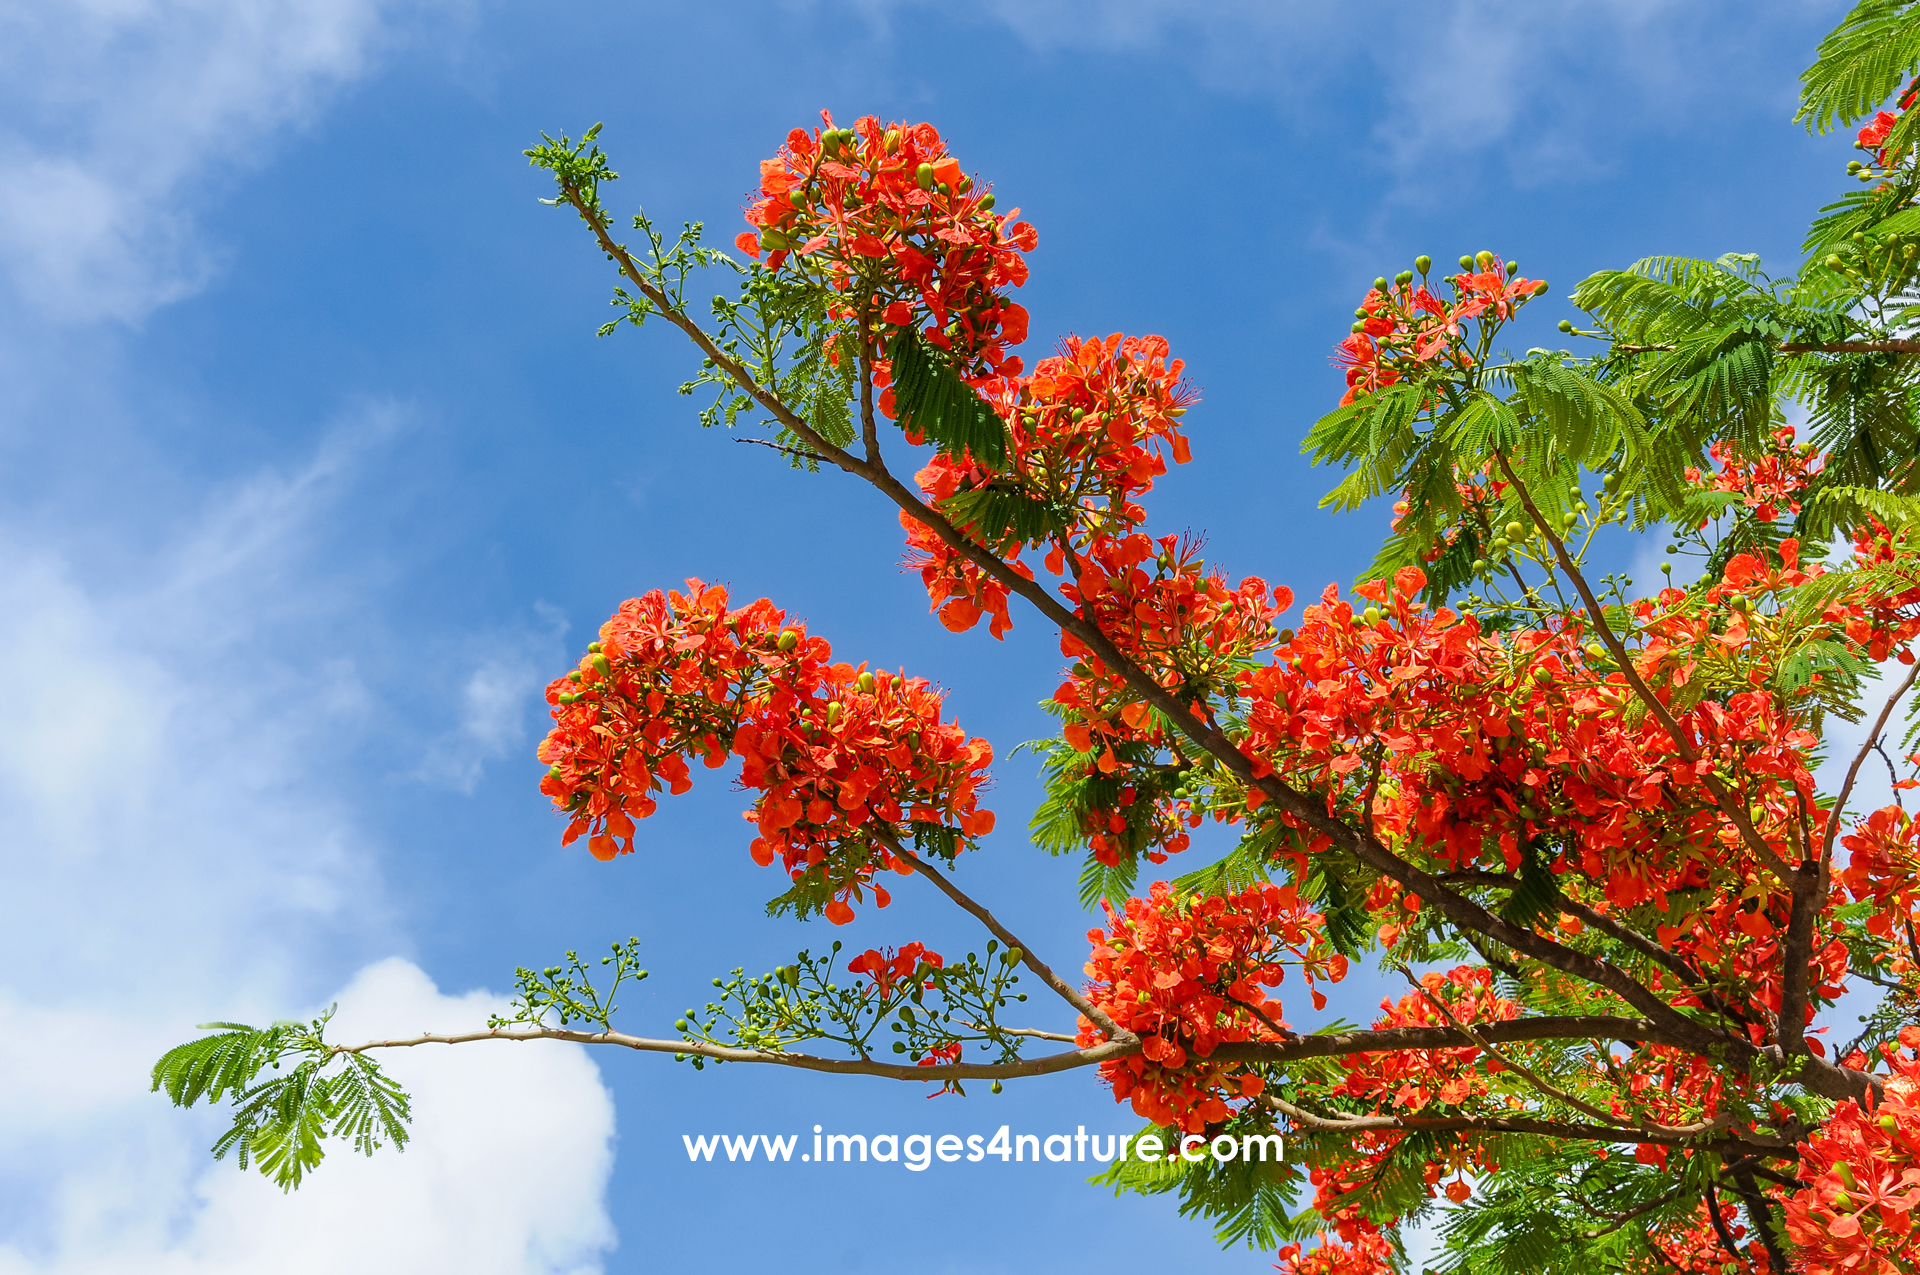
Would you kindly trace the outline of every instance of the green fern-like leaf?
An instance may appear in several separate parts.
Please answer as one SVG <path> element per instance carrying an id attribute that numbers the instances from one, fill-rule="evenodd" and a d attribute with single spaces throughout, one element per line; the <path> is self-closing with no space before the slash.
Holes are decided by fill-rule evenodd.
<path id="1" fill-rule="evenodd" d="M 948 454 L 970 453 L 980 463 L 995 470 L 1006 466 L 1007 429 L 998 414 L 913 332 L 902 332 L 893 342 L 890 351 L 897 417 L 904 428 L 913 428 Z"/>

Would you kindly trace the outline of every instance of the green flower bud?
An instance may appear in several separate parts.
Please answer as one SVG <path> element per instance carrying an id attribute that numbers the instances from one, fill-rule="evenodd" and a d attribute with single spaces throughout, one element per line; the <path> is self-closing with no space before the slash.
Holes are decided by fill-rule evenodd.
<path id="1" fill-rule="evenodd" d="M 842 704 L 837 701 L 829 702 L 826 715 L 827 724 L 830 729 L 837 724 L 843 715 L 844 710 Z"/>
<path id="2" fill-rule="evenodd" d="M 877 684 L 872 672 L 862 672 L 856 680 L 856 687 L 863 693 L 874 693 Z"/>
<path id="3" fill-rule="evenodd" d="M 1461 270 L 1471 272 L 1474 268 L 1474 257 L 1462 255 L 1459 259 L 1458 263 Z"/>
<path id="4" fill-rule="evenodd" d="M 1508 523 L 1505 529 L 1509 542 L 1522 539 L 1524 528 L 1518 521 Z"/>
<path id="5" fill-rule="evenodd" d="M 1002 1083 L 998 1080 L 991 1081 L 990 1092 L 996 1094 L 1000 1094 L 1003 1090 Z"/>
<path id="6" fill-rule="evenodd" d="M 995 205 L 996 201 L 996 197 L 992 192 L 988 192 L 979 199 L 978 207 L 983 210 L 991 210 Z"/>
<path id="7" fill-rule="evenodd" d="M 1291 643 L 1295 637 L 1295 631 L 1290 628 L 1282 628 L 1276 635 L 1276 641 L 1283 645 Z"/>
<path id="8" fill-rule="evenodd" d="M 798 646 L 799 636 L 795 630 L 784 630 L 776 643 L 777 649 L 782 652 L 791 652 Z"/>
<path id="9" fill-rule="evenodd" d="M 932 164 L 923 163 L 918 166 L 915 177 L 917 185 L 924 190 L 931 190 L 934 185 L 934 176 Z"/>
<path id="10" fill-rule="evenodd" d="M 591 660 L 592 667 L 603 677 L 610 676 L 611 666 L 606 656 L 602 653 L 595 653 Z"/>
<path id="11" fill-rule="evenodd" d="M 1395 285 L 1403 287 L 1411 282 L 1414 276 L 1412 271 L 1402 271 L 1397 274 L 1394 279 Z"/>
<path id="12" fill-rule="evenodd" d="M 589 653 L 597 653 L 603 650 L 603 645 L 598 641 L 593 641 L 588 644 L 587 649 Z"/>
<path id="13" fill-rule="evenodd" d="M 1429 273 L 1432 265 L 1432 261 L 1430 257 L 1424 254 L 1416 257 L 1414 264 L 1416 271 L 1423 276 Z"/>
<path id="14" fill-rule="evenodd" d="M 1570 319 L 1563 318 L 1557 325 L 1559 332 L 1570 334 L 1575 331 L 1575 326 Z"/>
<path id="15" fill-rule="evenodd" d="M 1382 621 L 1383 615 L 1377 606 L 1370 606 L 1363 612 L 1362 622 L 1369 627 L 1376 626 Z"/>

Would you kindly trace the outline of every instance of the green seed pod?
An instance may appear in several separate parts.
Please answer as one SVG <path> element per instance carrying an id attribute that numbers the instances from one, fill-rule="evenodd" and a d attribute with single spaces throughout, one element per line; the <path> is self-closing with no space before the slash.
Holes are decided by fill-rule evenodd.
<path id="1" fill-rule="evenodd" d="M 782 652 L 791 652 L 797 647 L 799 640 L 799 635 L 796 631 L 788 629 L 782 632 L 777 642 L 777 649 Z"/>
<path id="2" fill-rule="evenodd" d="M 916 170 L 916 183 L 922 190 L 931 190 L 934 185 L 934 176 L 932 164 L 921 163 Z"/>
<path id="3" fill-rule="evenodd" d="M 1424 254 L 1416 257 L 1414 264 L 1415 269 L 1420 275 L 1424 276 L 1429 273 L 1432 265 L 1432 261 L 1430 257 Z"/>

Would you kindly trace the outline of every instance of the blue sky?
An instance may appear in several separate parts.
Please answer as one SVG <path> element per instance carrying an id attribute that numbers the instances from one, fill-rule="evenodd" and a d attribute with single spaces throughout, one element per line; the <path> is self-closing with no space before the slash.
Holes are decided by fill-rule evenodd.
<path id="1" fill-rule="evenodd" d="M 1374 275 L 1490 247 L 1555 285 L 1515 344 L 1545 343 L 1580 277 L 1651 254 L 1757 251 L 1787 269 L 1809 213 L 1837 192 L 1848 148 L 1792 126 L 1795 78 L 1841 3 L 1290 4 L 1140 0 L 525 5 L 384 0 L 0 0 L 0 927 L 0 1272 L 316 1270 L 372 1252 L 474 1271 L 631 1271 L 707 1255 L 783 1255 L 788 1270 L 1085 1271 L 1126 1256 L 1252 1272 L 1272 1255 L 1222 1251 L 1163 1202 L 1113 1201 L 1065 1165 L 824 1171 L 686 1164 L 683 1131 L 1131 1129 L 1135 1121 L 1084 1074 L 930 1103 L 904 1087 L 529 1047 L 479 1047 L 394 1061 L 421 1098 L 422 1143 L 404 1156 L 329 1165 L 293 1200 L 204 1157 L 214 1126 L 144 1095 L 150 1059 L 206 1018 L 268 1018 L 342 1002 L 342 1035 L 478 1024 L 517 966 L 638 934 L 654 977 L 627 1001 L 627 1028 L 657 1034 L 731 967 L 764 968 L 833 936 L 761 915 L 775 881 L 746 858 L 739 796 L 711 778 L 644 826 L 641 852 L 608 866 L 562 848 L 537 783 L 538 693 L 620 599 L 697 574 L 788 605 L 849 656 L 907 668 L 950 687 L 953 714 L 996 744 L 998 832 L 964 874 L 969 887 L 1068 969 L 1083 950 L 1072 863 L 1045 859 L 1020 839 L 1037 785 L 1010 745 L 1038 734 L 1058 661 L 1046 632 L 1022 617 L 1004 645 L 933 621 L 887 509 L 839 477 L 795 475 L 770 455 L 699 428 L 676 388 L 694 362 L 666 329 L 595 339 L 612 279 L 578 223 L 543 206 L 524 146 L 598 121 L 622 177 L 609 198 L 730 241 L 759 159 L 821 109 L 936 122 L 962 159 L 1035 223 L 1029 359 L 1060 333 L 1162 332 L 1206 395 L 1191 418 L 1195 458 L 1153 497 L 1162 529 L 1206 529 L 1213 558 L 1310 595 L 1369 558 L 1384 511 L 1330 518 L 1297 440 L 1340 391 L 1328 354 Z M 850 938 L 961 949 L 982 939 L 910 888 Z M 1364 1019 L 1383 989 L 1360 979 L 1333 1010 Z"/>

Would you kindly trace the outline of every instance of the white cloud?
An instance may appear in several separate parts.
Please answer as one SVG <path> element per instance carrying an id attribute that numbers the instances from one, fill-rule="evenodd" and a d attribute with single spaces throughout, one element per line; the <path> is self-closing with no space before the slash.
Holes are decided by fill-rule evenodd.
<path id="1" fill-rule="evenodd" d="M 1210 90 L 1273 101 L 1300 126 L 1339 130 L 1352 139 L 1357 175 L 1370 180 L 1385 166 L 1404 182 L 1433 163 L 1483 150 L 1503 155 L 1522 184 L 1603 168 L 1607 140 L 1633 128 L 1696 126 L 1728 103 L 1749 104 L 1757 93 L 1771 94 L 1790 115 L 1790 84 L 1756 82 L 1750 71 L 1757 50 L 1808 7 L 1792 3 L 1754 12 L 1732 28 L 1715 12 L 1672 0 L 1585 0 L 1545 6 L 1528 0 L 1456 0 L 1435 4 L 1278 5 L 1268 0 L 987 0 L 979 9 L 1036 51 L 1077 50 L 1163 58 L 1183 65 Z M 1359 99 L 1332 105 L 1326 83 L 1358 68 L 1372 75 L 1375 89 Z M 879 26 L 911 0 L 850 0 Z"/>
<path id="2" fill-rule="evenodd" d="M 361 76 L 395 37 L 394 24 L 417 10 L 439 6 L 426 0 L 0 0 L 0 268 L 27 309 L 60 320 L 136 319 L 205 285 L 218 267 L 219 252 L 202 241 L 193 222 L 209 188 L 234 169 L 255 164 L 280 130 L 307 123 L 331 95 Z"/>
<path id="3" fill-rule="evenodd" d="M 479 650 L 464 666 L 470 669 L 460 690 L 461 718 L 459 725 L 432 742 L 413 777 L 432 785 L 471 794 L 486 762 L 509 754 L 526 739 L 530 705 L 563 660 L 561 641 L 568 626 L 563 614 L 551 606 L 536 604 L 537 626 L 494 634 L 478 644 Z"/>
<path id="4" fill-rule="evenodd" d="M 114 1154 L 91 1156 L 84 1173 L 67 1175 L 50 1201 L 39 1245 L 0 1245 L 0 1275 L 90 1275 L 134 1271 L 205 1275 L 270 1271 L 316 1275 L 339 1270 L 459 1270 L 477 1275 L 566 1275 L 597 1270 L 614 1237 L 601 1201 L 611 1165 L 612 1101 L 583 1048 L 485 1045 L 398 1052 L 382 1061 L 415 1098 L 414 1142 L 403 1154 L 388 1148 L 367 1159 L 338 1147 L 297 1192 L 286 1196 L 256 1172 L 208 1162 L 202 1147 L 211 1137 L 211 1124 L 175 1113 L 146 1091 L 138 1071 L 109 1065 L 127 1047 L 94 1050 L 96 1064 L 75 1081 L 9 1067 L 0 1077 L 69 1099 L 51 1118 L 67 1136 L 112 1135 Z M 390 959 L 365 969 L 340 993 L 330 1038 L 348 1041 L 478 1025 L 505 1003 L 483 992 L 446 997 L 411 963 Z M 111 1024 L 79 1016 L 20 1015 L 0 1005 L 0 1031 L 82 1031 L 97 1041 L 112 1041 Z"/>
<path id="5" fill-rule="evenodd" d="M 7 889 L 0 892 L 0 1198 L 8 1200 L 0 1272 L 305 1270 L 387 1252 L 429 1270 L 455 1252 L 466 1270 L 547 1272 L 593 1268 L 610 1235 L 600 1204 L 613 1117 L 590 1062 L 568 1051 L 404 1057 L 397 1068 L 422 1097 L 421 1146 L 397 1158 L 332 1161 L 293 1201 L 226 1166 L 207 1172 L 212 1125 L 146 1094 L 146 1068 L 196 1022 L 215 1015 L 261 1022 L 314 997 L 371 957 L 402 945 L 378 869 L 379 842 L 360 822 L 343 781 L 352 747 L 383 722 L 378 695 L 355 673 L 368 641 L 355 621 L 370 603 L 367 571 L 337 581 L 327 573 L 328 531 L 361 468 L 397 427 L 392 409 L 374 408 L 332 433 L 307 465 L 238 482 L 183 525 L 164 510 L 121 511 L 129 524 L 152 519 L 174 530 L 145 544 L 123 534 L 109 585 L 61 552 L 79 529 L 0 524 L 0 845 L 7 847 Z M 490 1002 L 439 997 L 413 967 L 391 962 L 368 971 L 343 995 L 338 1035 L 480 1024 Z M 477 742 L 494 746 L 514 731 L 515 680 L 484 668 L 458 708 Z"/>

